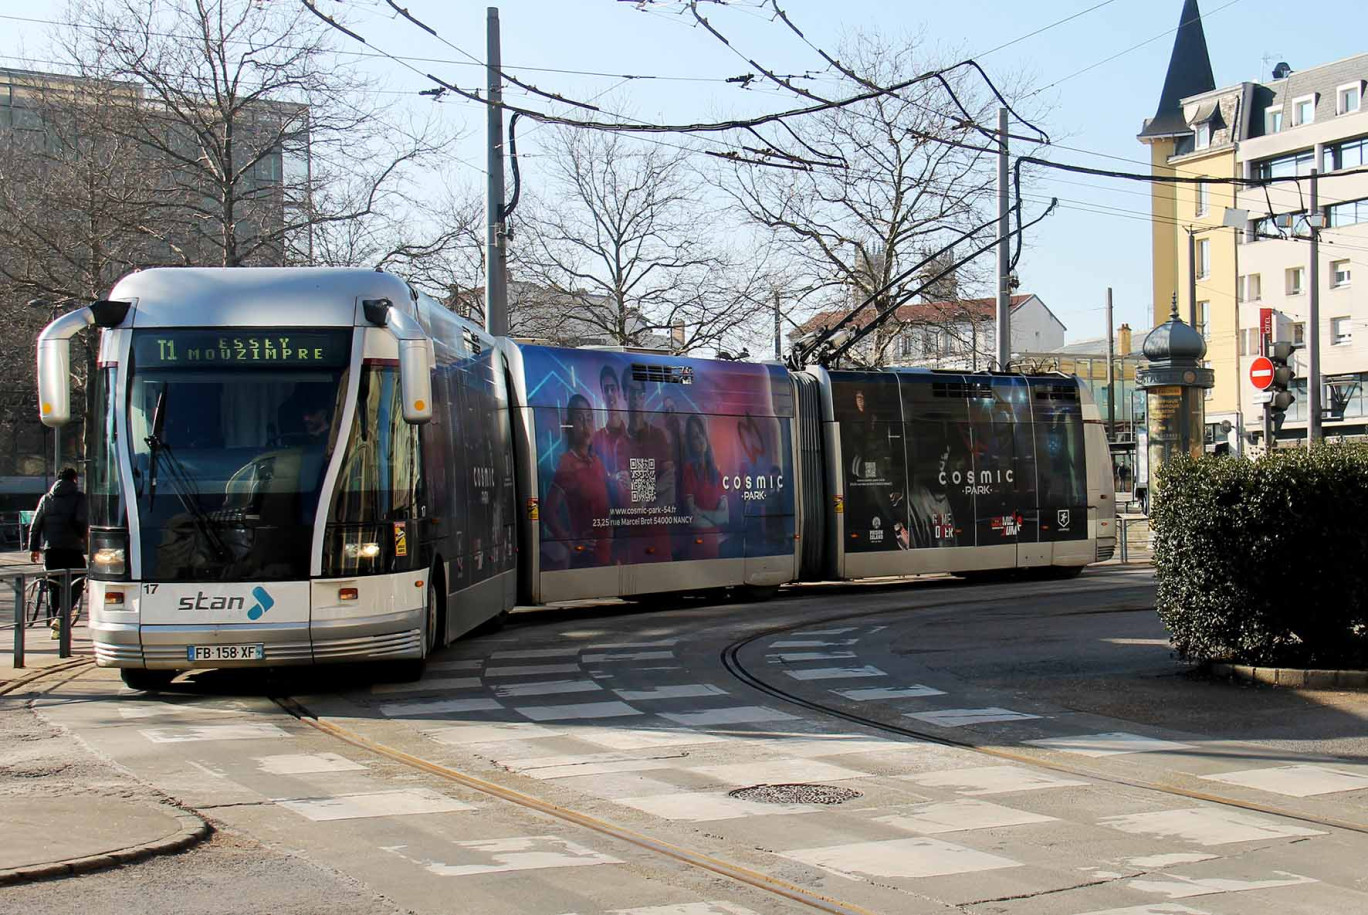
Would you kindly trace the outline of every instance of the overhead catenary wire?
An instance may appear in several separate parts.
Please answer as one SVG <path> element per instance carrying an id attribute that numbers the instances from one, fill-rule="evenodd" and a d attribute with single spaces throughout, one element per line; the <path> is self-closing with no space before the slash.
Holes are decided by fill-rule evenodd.
<path id="1" fill-rule="evenodd" d="M 1034 96 L 1135 51 L 1171 34 L 1194 22 L 1201 22 L 1204 17 L 1200 12 L 1195 19 L 1181 21 L 1178 26 L 1167 30 L 1126 48 L 1107 57 L 1072 72 L 1030 92 L 1027 97 Z M 1242 1 L 1240 0 L 1228 0 L 1230 1 L 1205 14 L 1206 17 L 1216 14 Z"/>

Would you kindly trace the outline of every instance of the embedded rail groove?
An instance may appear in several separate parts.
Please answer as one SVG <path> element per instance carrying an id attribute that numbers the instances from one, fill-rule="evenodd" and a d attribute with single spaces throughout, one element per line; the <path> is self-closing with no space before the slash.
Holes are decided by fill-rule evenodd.
<path id="1" fill-rule="evenodd" d="M 0 696 L 15 692 L 30 684 L 49 676 L 73 670 L 79 670 L 83 673 L 86 668 L 93 667 L 95 659 L 87 657 L 83 657 L 37 669 L 18 678 L 0 684 Z M 53 685 L 53 687 L 63 684 L 73 677 Z"/>
<path id="2" fill-rule="evenodd" d="M 876 720 L 811 700 L 769 683 L 747 669 L 738 656 L 740 651 L 756 641 L 797 630 L 834 623 L 907 612 L 907 607 L 850 613 L 771 628 L 732 642 L 721 650 L 721 659 L 724 667 L 741 682 L 772 697 L 807 710 L 886 733 L 968 750 L 984 755 L 1103 782 L 1221 805 L 1307 823 L 1368 835 L 1368 824 L 1298 812 L 1275 806 L 1206 792 L 1158 781 L 1151 781 L 1098 772 L 1083 766 L 1047 759 L 1034 755 Z M 934 610 L 968 601 L 952 601 L 921 608 Z"/>
<path id="3" fill-rule="evenodd" d="M 724 860 L 646 835 L 574 809 L 565 807 L 422 758 L 374 740 L 348 728 L 320 718 L 295 699 L 288 697 L 272 697 L 272 701 L 302 723 L 346 743 L 506 802 L 541 813 L 636 847 L 658 856 L 673 860 L 833 915 L 877 915 L 872 910 L 850 903 L 845 903 L 780 879 Z"/>

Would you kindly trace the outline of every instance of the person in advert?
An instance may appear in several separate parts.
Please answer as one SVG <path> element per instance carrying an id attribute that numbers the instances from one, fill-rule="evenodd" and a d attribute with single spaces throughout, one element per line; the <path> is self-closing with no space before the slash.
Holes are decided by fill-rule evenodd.
<path id="1" fill-rule="evenodd" d="M 621 404 L 621 389 L 617 373 L 612 366 L 604 365 L 600 372 L 600 390 L 605 418 L 604 425 L 594 432 L 592 444 L 594 451 L 603 463 L 609 477 L 614 477 L 620 470 L 626 470 L 627 432 Z"/>
<path id="2" fill-rule="evenodd" d="M 568 551 L 568 565 L 572 568 L 610 565 L 612 561 L 610 528 L 595 526 L 595 521 L 609 518 L 608 476 L 602 462 L 592 447 L 593 429 L 593 412 L 588 400 L 578 393 L 570 398 L 563 427 L 566 447 L 560 458 L 547 495 L 545 523 L 554 539 L 565 543 Z"/>
<path id="3" fill-rule="evenodd" d="M 682 559 L 713 559 L 719 556 L 720 535 L 729 518 L 729 507 L 703 418 L 697 415 L 689 415 L 686 423 L 684 452 L 685 458 L 682 475 L 683 513 L 691 517 L 690 526 L 693 536 L 686 545 Z"/>

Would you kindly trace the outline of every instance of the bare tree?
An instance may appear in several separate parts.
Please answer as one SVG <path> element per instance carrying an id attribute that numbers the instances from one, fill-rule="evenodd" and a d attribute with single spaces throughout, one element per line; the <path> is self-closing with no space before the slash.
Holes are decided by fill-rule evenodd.
<path id="1" fill-rule="evenodd" d="M 762 253 L 739 251 L 737 238 L 706 205 L 686 152 L 614 134 L 560 128 L 547 144 L 548 186 L 540 202 L 523 203 L 531 211 L 521 219 L 518 272 L 561 304 L 559 308 L 532 301 L 524 306 L 519 333 L 569 343 L 597 338 L 621 345 L 668 345 L 680 353 L 706 347 L 736 348 L 743 328 L 769 302 L 768 262 Z"/>
<path id="2" fill-rule="evenodd" d="M 791 121 L 773 145 L 797 150 L 813 163 L 804 169 L 778 168 L 752 161 L 731 161 L 715 179 L 746 219 L 772 233 L 796 279 L 789 293 L 811 309 L 841 316 L 873 296 L 870 314 L 909 300 L 928 278 L 926 270 L 899 276 L 987 218 L 994 185 L 993 159 L 982 152 L 984 137 L 967 129 L 963 115 L 936 81 L 929 81 Z M 837 55 L 855 79 L 846 78 L 852 94 L 873 85 L 891 85 L 933 67 L 919 39 L 897 42 L 869 33 L 856 33 L 842 42 Z M 982 340 L 964 339 L 966 311 L 957 300 L 977 279 L 972 269 L 957 271 L 949 303 L 933 314 L 921 309 L 916 321 L 920 328 L 931 322 L 966 348 L 982 349 Z M 896 315 L 869 335 L 855 358 L 875 365 L 890 361 L 908 330 Z M 992 99 L 959 70 L 946 77 L 975 120 L 983 121 Z"/>
<path id="3" fill-rule="evenodd" d="M 421 199 L 416 193 L 401 209 L 374 212 L 358 218 L 315 226 L 312 263 L 322 266 L 362 266 L 394 270 L 419 289 L 451 304 L 457 294 L 483 284 L 484 201 L 470 188 L 457 187 Z"/>
<path id="4" fill-rule="evenodd" d="M 316 234 L 328 227 L 402 206 L 406 171 L 431 159 L 445 141 L 429 124 L 396 124 L 355 69 L 342 65 L 331 52 L 331 33 L 299 4 L 262 3 L 251 0 L 83 0 L 73 6 L 59 48 L 81 78 L 126 80 L 142 89 L 111 127 L 115 134 L 142 147 L 147 181 L 162 205 L 142 230 L 160 243 L 162 255 L 186 264 L 230 266 L 313 262 Z"/>

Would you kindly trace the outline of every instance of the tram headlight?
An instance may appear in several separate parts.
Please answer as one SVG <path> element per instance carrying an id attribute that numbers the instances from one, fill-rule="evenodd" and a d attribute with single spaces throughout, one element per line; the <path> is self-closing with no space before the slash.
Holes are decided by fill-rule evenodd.
<path id="1" fill-rule="evenodd" d="M 91 575 L 96 578 L 110 580 L 122 580 L 128 576 L 127 550 L 127 533 L 119 530 L 91 531 Z"/>
<path id="2" fill-rule="evenodd" d="M 378 542 L 365 542 L 363 543 L 347 543 L 344 547 L 344 555 L 349 559 L 356 560 L 360 559 L 373 560 L 379 557 L 381 550 Z"/>

